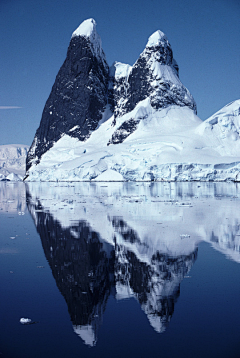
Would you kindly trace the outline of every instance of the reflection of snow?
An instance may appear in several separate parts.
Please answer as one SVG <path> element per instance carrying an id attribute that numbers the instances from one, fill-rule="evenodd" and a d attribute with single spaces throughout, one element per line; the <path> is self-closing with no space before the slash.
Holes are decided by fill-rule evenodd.
<path id="1" fill-rule="evenodd" d="M 0 182 L 0 211 L 4 213 L 4 212 L 11 213 L 17 213 L 20 215 L 24 215 L 26 211 L 26 195 L 25 186 L 23 182 L 16 183 L 4 182 Z"/>
<path id="2" fill-rule="evenodd" d="M 25 174 L 26 166 L 26 158 L 29 147 L 24 145 L 11 144 L 13 145 L 0 145 L 0 180 L 18 181 L 22 181 Z"/>
<path id="3" fill-rule="evenodd" d="M 92 326 L 90 325 L 83 326 L 77 325 L 78 326 L 73 326 L 74 331 L 78 336 L 82 338 L 86 345 L 93 346 L 96 344 L 96 340 L 95 333 Z"/>
<path id="4" fill-rule="evenodd" d="M 152 327 L 158 332 L 164 332 L 174 312 L 174 307 L 180 293 L 180 283 L 188 274 L 197 257 L 197 247 L 199 242 L 203 240 L 210 243 L 215 248 L 240 263 L 240 221 L 238 214 L 240 191 L 237 185 L 230 183 L 158 183 L 127 183 L 84 183 L 70 184 L 28 183 L 27 188 L 28 207 L 40 234 L 46 255 L 56 281 L 68 304 L 74 330 L 84 341 L 87 345 L 94 346 L 97 340 L 97 332 L 110 292 L 119 300 L 133 297 L 138 300 Z M 79 311 L 70 312 L 77 304 Z M 77 300 L 72 297 L 75 291 Z M 45 227 L 50 228 L 46 233 Z M 94 251 L 94 256 L 90 256 Z"/>
<path id="5" fill-rule="evenodd" d="M 32 199 L 32 203 L 39 199 L 40 203 L 32 213 L 34 217 L 38 211 L 47 209 L 63 228 L 71 228 L 72 235 L 76 238 L 80 235 L 74 227 L 74 223 L 78 223 L 80 220 L 85 221 L 98 233 L 104 242 L 114 245 L 114 239 L 120 245 L 122 244 L 137 255 L 142 262 L 149 262 L 153 253 L 157 250 L 176 256 L 182 254 L 186 255 L 193 251 L 200 240 L 208 241 L 220 249 L 234 252 L 234 259 L 238 261 L 239 247 L 240 223 L 237 213 L 239 206 L 238 197 L 240 190 L 235 184 L 227 183 L 157 183 L 153 184 L 143 183 L 85 183 L 71 184 L 27 183 Z M 137 233 L 139 241 L 132 244 L 123 240 L 127 227 L 117 228 L 115 226 L 124 225 L 119 218 L 126 222 L 128 227 Z"/>
<path id="6" fill-rule="evenodd" d="M 119 282 L 117 282 L 116 285 L 116 296 L 115 296 L 117 300 L 126 299 L 134 296 L 134 292 L 133 291 L 130 287 L 125 284 L 124 285 Z"/>

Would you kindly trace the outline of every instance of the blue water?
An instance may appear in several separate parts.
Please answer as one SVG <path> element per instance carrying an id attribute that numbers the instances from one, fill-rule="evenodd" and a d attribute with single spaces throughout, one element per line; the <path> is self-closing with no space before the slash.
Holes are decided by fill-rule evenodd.
<path id="1" fill-rule="evenodd" d="M 190 357 L 233 358 L 240 357 L 240 239 L 240 186 L 231 183 L 217 184 L 134 184 L 79 184 L 63 185 L 47 184 L 1 183 L 0 191 L 0 358 L 57 357 Z M 36 323 L 29 325 L 21 325 L 20 317 L 30 318 Z M 128 295 L 119 290 L 120 285 L 129 291 Z M 173 244 L 167 244 L 173 235 Z M 85 336 L 86 327 L 91 328 Z M 153 243 L 160 237 L 158 244 Z M 105 228 L 109 221 L 109 230 Z"/>

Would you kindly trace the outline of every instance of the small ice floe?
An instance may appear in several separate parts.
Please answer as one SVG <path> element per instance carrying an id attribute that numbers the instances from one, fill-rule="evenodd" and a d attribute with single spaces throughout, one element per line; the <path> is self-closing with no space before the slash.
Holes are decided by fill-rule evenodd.
<path id="1" fill-rule="evenodd" d="M 18 212 L 18 215 L 25 215 L 25 212 L 21 211 L 23 212 L 19 211 L 21 212 Z"/>
<path id="2" fill-rule="evenodd" d="M 16 238 L 14 237 L 10 237 L 11 240 L 14 240 Z"/>
<path id="3" fill-rule="evenodd" d="M 30 318 L 20 318 L 20 323 L 22 324 L 26 324 L 24 325 L 29 324 L 35 323 L 33 322 L 32 321 Z"/>
<path id="4" fill-rule="evenodd" d="M 33 321 L 29 318 L 20 318 L 20 323 L 24 325 L 30 325 L 38 323 L 37 321 Z"/>

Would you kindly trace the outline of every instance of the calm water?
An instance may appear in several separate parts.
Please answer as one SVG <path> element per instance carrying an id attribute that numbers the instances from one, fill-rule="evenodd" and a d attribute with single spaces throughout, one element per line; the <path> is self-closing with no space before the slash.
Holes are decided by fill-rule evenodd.
<path id="1" fill-rule="evenodd" d="M 75 357 L 186 357 L 237 358 L 240 354 L 240 185 L 229 183 L 72 183 L 14 183 L 0 183 L 0 357 L 22 358 Z M 23 325 L 19 322 L 21 317 L 30 318 L 35 324 Z"/>

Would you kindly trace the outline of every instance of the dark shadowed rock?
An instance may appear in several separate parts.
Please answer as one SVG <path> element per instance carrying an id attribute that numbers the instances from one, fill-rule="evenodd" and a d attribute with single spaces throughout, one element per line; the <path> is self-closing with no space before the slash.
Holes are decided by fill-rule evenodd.
<path id="1" fill-rule="evenodd" d="M 42 155 L 52 147 L 54 143 L 58 141 L 64 134 L 77 138 L 82 141 L 89 137 L 92 131 L 96 129 L 99 121 L 102 117 L 107 101 L 108 67 L 104 54 L 101 48 L 101 41 L 96 32 L 96 24 L 94 20 L 90 19 L 85 21 L 90 23 L 90 31 L 92 26 L 92 31 L 96 33 L 94 38 L 85 34 L 82 36 L 78 34 L 76 30 L 71 39 L 68 49 L 66 58 L 57 75 L 56 79 L 49 97 L 44 108 L 39 128 L 38 128 L 27 158 L 27 171 L 33 163 L 38 163 Z"/>
<path id="2" fill-rule="evenodd" d="M 130 70 L 122 64 L 121 68 L 118 63 L 114 63 L 116 75 L 111 77 L 112 85 L 110 90 L 111 96 L 111 103 L 114 110 L 115 119 L 113 124 L 116 125 L 116 118 L 120 117 L 127 113 L 131 112 L 139 102 L 149 98 L 151 106 L 156 110 L 167 107 L 171 105 L 186 106 L 192 109 L 196 114 L 196 104 L 193 98 L 189 92 L 183 85 L 179 79 L 179 69 L 177 64 L 173 57 L 172 49 L 165 35 L 160 31 L 156 31 L 149 39 L 145 49 L 141 54 L 136 62 Z M 135 118 L 134 125 L 132 120 L 121 124 L 121 127 L 115 131 L 109 144 L 115 144 L 120 143 L 132 133 L 135 131 L 140 120 L 145 118 Z M 112 68 L 110 73 L 115 73 Z"/>

